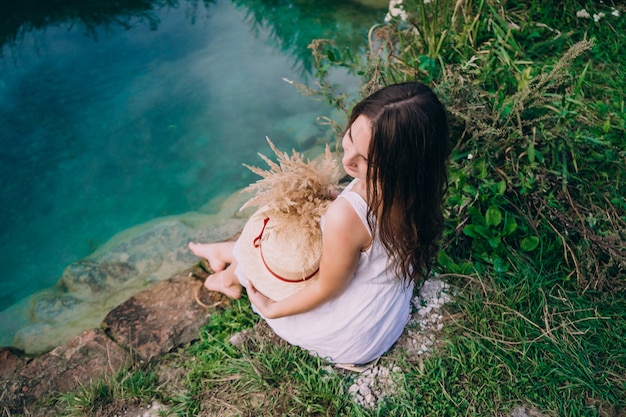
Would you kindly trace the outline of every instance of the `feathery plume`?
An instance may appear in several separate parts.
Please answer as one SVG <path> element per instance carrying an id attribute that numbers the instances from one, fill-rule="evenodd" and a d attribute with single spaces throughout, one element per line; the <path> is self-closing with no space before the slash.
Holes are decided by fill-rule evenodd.
<path id="1" fill-rule="evenodd" d="M 268 137 L 265 138 L 277 158 L 277 163 L 259 152 L 259 155 L 270 168 L 266 170 L 244 164 L 249 169 L 262 178 L 245 188 L 242 192 L 252 192 L 256 194 L 242 206 L 241 210 L 251 206 L 259 207 L 265 207 L 267 212 L 281 213 L 287 215 L 297 215 L 303 227 L 319 227 L 319 221 L 331 200 L 331 190 L 336 187 L 340 178 L 340 173 L 338 164 L 327 144 L 324 157 L 320 162 L 310 161 L 305 161 L 302 155 L 294 150 L 291 155 L 285 152 L 279 151 Z"/>

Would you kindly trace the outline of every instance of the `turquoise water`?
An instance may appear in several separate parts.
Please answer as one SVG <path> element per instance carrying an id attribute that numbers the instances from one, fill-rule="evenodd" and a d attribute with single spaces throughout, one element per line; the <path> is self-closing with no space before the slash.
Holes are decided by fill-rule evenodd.
<path id="1" fill-rule="evenodd" d="M 39 290 L 56 284 L 66 266 L 89 255 L 118 232 L 158 217 L 214 209 L 206 203 L 232 193 L 257 179 L 242 164 L 262 165 L 257 152 L 269 153 L 264 137 L 268 136 L 282 149 L 305 150 L 329 132 L 315 122 L 318 116 L 339 117 L 323 103 L 303 96 L 282 77 L 310 84 L 311 56 L 306 47 L 312 38 L 331 38 L 356 50 L 364 48 L 368 28 L 383 19 L 385 10 L 368 8 L 355 2 L 313 1 L 126 1 L 122 9 L 89 10 L 82 2 L 68 1 L 40 8 L 23 6 L 24 10 L 0 10 L 0 15 L 13 17 L 2 22 L 0 66 L 0 176 L 2 180 L 0 214 L 0 311 Z M 346 90 L 358 88 L 356 78 L 339 72 L 333 77 Z"/>

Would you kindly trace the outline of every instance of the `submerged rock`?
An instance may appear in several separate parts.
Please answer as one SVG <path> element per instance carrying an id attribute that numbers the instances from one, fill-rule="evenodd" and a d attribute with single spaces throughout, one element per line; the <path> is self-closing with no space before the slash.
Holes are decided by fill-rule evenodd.
<path id="1" fill-rule="evenodd" d="M 66 294 L 44 294 L 36 299 L 34 299 L 33 310 L 34 315 L 38 321 L 46 322 L 59 319 L 59 315 L 74 308 L 82 301 L 74 296 L 75 295 L 64 293 Z"/>
<path id="2" fill-rule="evenodd" d="M 110 288 L 123 283 L 138 275 L 137 268 L 132 264 L 128 262 L 112 261 L 101 261 L 86 259 L 75 262 L 66 268 L 60 280 L 58 285 L 77 296 L 92 297 Z"/>

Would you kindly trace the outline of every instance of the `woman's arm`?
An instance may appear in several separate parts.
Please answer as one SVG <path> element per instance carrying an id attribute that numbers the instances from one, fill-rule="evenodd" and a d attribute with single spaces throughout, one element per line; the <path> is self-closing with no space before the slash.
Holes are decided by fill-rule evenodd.
<path id="1" fill-rule="evenodd" d="M 336 200 L 330 205 L 325 217 L 322 254 L 318 279 L 297 293 L 281 301 L 273 301 L 257 291 L 252 284 L 248 281 L 247 290 L 250 300 L 265 318 L 277 318 L 302 313 L 313 309 L 341 294 L 347 286 L 356 268 L 360 254 L 362 249 L 370 244 L 371 238 L 363 223 L 347 200 L 341 198 Z"/>

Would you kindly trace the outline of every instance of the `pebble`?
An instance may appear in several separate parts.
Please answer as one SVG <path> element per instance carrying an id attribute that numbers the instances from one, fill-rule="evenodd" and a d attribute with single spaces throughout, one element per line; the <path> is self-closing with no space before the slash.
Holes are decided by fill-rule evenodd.
<path id="1" fill-rule="evenodd" d="M 391 370 L 383 366 L 378 366 L 368 369 L 360 374 L 348 390 L 356 402 L 365 408 L 372 409 L 376 406 L 377 401 L 394 392 L 395 388 L 395 384 L 392 378 L 392 373 L 398 373 L 402 371 L 400 367 L 394 366 Z"/>
<path id="2" fill-rule="evenodd" d="M 368 386 L 367 384 L 371 384 L 371 381 L 365 379 L 364 384 L 359 387 L 359 394 L 366 396 L 371 395 L 371 390 Z"/>

